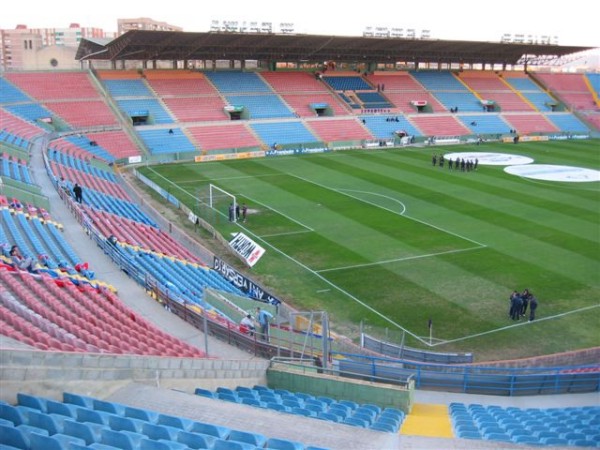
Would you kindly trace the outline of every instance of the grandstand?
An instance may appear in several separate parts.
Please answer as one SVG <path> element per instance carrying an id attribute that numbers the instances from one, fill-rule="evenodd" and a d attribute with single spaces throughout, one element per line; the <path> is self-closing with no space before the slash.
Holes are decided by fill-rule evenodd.
<path id="1" fill-rule="evenodd" d="M 600 447 L 600 412 L 597 407 L 600 384 L 597 349 L 557 357 L 559 363 L 512 369 L 450 362 L 453 356 L 414 351 L 419 363 L 361 347 L 333 333 L 331 339 L 323 339 L 326 323 L 307 325 L 288 304 L 258 303 L 246 287 L 264 290 L 236 270 L 216 271 L 216 255 L 188 233 L 201 222 L 191 209 L 184 225 L 164 202 L 184 211 L 180 195 L 196 195 L 196 185 L 182 192 L 155 187 L 161 201 L 135 192 L 139 182 L 128 173 L 128 164 L 245 158 L 276 152 L 363 148 L 380 139 L 404 146 L 408 135 L 422 148 L 431 136 L 466 141 L 477 136 L 498 140 L 512 137 L 511 129 L 524 137 L 589 137 L 599 132 L 586 115 L 597 113 L 597 95 L 582 78 L 550 75 L 512 76 L 507 72 L 406 71 L 401 74 L 330 72 L 320 78 L 303 71 L 212 71 L 145 70 L 141 71 L 12 73 L 0 78 L 0 173 L 5 181 L 0 199 L 0 300 L 3 385 L 0 408 L 0 443 L 8 449 L 223 449 L 290 448 L 302 450 L 391 448 L 521 448 L 560 445 L 572 447 Z M 257 303 L 278 315 L 271 344 L 245 333 L 237 323 Z M 38 262 L 35 274 L 16 270 L 6 250 L 14 243 Z M 76 204 L 69 194 L 75 182 L 84 187 L 84 203 Z M 482 100 L 493 100 L 499 109 L 482 111 Z M 187 171 L 186 165 L 171 164 L 172 171 Z M 255 174 L 264 176 L 257 162 Z"/>

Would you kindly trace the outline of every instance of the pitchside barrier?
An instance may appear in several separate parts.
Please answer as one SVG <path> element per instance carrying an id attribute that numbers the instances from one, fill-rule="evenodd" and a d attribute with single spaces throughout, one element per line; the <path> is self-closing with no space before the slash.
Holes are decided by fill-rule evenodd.
<path id="1" fill-rule="evenodd" d="M 379 381 L 383 380 L 389 383 L 403 383 L 410 375 L 414 378 L 416 389 L 432 390 L 473 394 L 511 396 L 594 392 L 600 390 L 600 366 L 596 365 L 590 366 L 507 369 L 494 367 L 468 366 L 458 366 L 421 363 L 397 359 L 371 357 L 362 355 L 361 354 L 333 354 L 337 375 L 366 380 Z"/>
<path id="2" fill-rule="evenodd" d="M 337 376 L 378 383 L 402 385 L 409 379 L 413 380 L 417 389 L 505 396 L 540 395 L 593 392 L 600 391 L 600 365 L 538 368 L 521 368 L 523 369 L 423 363 L 401 359 L 378 357 L 340 351 L 336 349 L 338 342 L 331 340 L 327 358 L 323 358 L 321 337 L 313 333 L 303 332 L 276 322 L 271 329 L 271 338 L 269 342 L 262 339 L 258 333 L 251 334 L 241 331 L 239 325 L 204 311 L 196 305 L 184 304 L 156 289 L 155 298 L 171 311 L 200 330 L 230 344 L 263 358 L 277 357 L 311 359 L 315 362 L 316 374 L 327 373 Z M 317 356 L 324 372 L 317 362 Z"/>
<path id="3" fill-rule="evenodd" d="M 460 364 L 473 362 L 473 353 L 454 353 L 434 352 L 416 349 L 379 340 L 362 332 L 361 337 L 361 347 L 389 357 L 414 361 L 445 364 Z"/>

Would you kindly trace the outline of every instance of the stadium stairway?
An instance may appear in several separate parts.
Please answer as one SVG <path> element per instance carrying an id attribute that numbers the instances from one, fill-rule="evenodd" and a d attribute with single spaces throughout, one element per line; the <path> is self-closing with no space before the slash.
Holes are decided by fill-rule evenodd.
<path id="1" fill-rule="evenodd" d="M 417 403 L 413 405 L 411 413 L 407 415 L 402 425 L 400 432 L 403 435 L 431 437 L 450 438 L 454 437 L 448 406 L 439 404 L 429 404 Z"/>

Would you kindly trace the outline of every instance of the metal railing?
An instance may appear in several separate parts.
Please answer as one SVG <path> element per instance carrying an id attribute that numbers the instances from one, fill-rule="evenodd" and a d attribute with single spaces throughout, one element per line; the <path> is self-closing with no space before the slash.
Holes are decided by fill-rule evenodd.
<path id="1" fill-rule="evenodd" d="M 504 368 L 461 365 L 430 364 L 396 359 L 371 357 L 362 355 L 337 353 L 332 355 L 339 360 L 339 369 L 341 373 L 349 373 L 366 380 L 374 381 L 381 379 L 401 381 L 413 375 L 416 389 L 434 390 L 477 394 L 510 396 L 594 392 L 600 390 L 600 365 L 569 367 L 558 367 L 511 369 Z"/>

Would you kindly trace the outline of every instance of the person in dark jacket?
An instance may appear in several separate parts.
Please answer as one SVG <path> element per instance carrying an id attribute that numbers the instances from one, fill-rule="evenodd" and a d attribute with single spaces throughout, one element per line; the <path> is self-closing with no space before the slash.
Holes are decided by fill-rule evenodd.
<path id="1" fill-rule="evenodd" d="M 535 318 L 535 314 L 538 304 L 537 299 L 532 295 L 529 301 L 529 311 L 530 309 L 529 321 L 532 322 Z"/>

